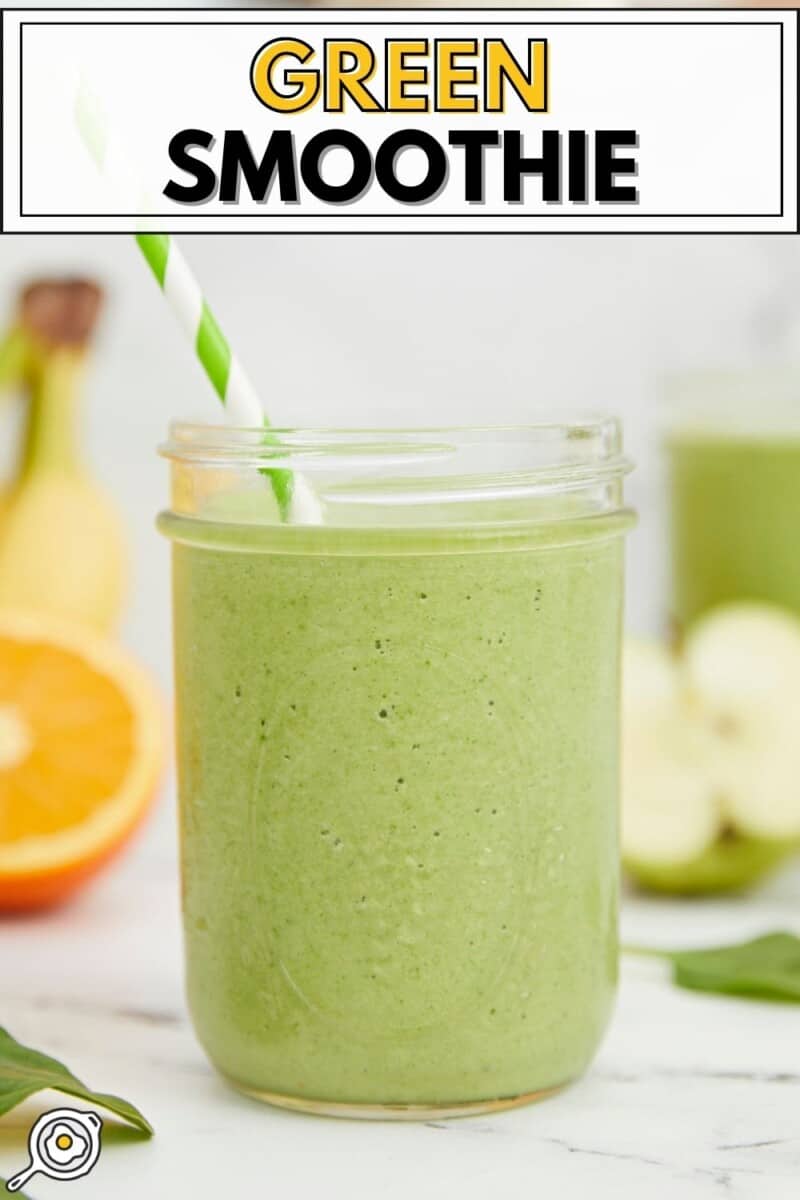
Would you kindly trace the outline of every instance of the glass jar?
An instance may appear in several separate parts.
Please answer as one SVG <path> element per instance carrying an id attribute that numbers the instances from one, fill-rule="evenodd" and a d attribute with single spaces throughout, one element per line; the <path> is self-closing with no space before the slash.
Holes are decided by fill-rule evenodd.
<path id="1" fill-rule="evenodd" d="M 669 477 L 669 503 L 673 590 L 672 614 L 679 629 L 717 605 L 740 600 L 772 603 L 800 613 L 800 555 L 797 548 L 800 523 L 800 369 L 752 369 L 735 371 L 701 371 L 676 377 L 669 386 L 669 414 L 665 437 Z"/>
<path id="2" fill-rule="evenodd" d="M 159 523 L 173 544 L 175 651 L 184 916 L 189 1001 L 196 1031 L 211 1060 L 237 1087 L 273 1103 L 332 1114 L 417 1116 L 492 1110 L 532 1100 L 578 1077 L 591 1059 L 609 1017 L 616 976 L 618 717 L 624 533 L 633 520 L 621 501 L 625 461 L 616 421 L 598 418 L 509 429 L 394 431 L 264 431 L 177 425 L 163 451 L 172 463 L 172 506 Z"/>

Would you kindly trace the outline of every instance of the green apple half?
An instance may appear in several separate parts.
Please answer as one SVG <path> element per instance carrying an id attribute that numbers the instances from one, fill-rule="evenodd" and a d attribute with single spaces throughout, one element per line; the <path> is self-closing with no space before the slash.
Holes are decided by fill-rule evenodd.
<path id="1" fill-rule="evenodd" d="M 623 663 L 622 858 L 630 875 L 645 887 L 678 894 L 693 894 L 740 888 L 751 884 L 800 846 L 800 620 L 782 610 L 756 604 L 736 604 L 717 609 L 694 624 L 677 653 L 658 643 L 627 639 Z"/>

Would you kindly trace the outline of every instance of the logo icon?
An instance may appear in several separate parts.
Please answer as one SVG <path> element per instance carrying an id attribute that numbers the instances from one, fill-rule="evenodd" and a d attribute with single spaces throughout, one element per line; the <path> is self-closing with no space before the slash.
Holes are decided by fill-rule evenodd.
<path id="1" fill-rule="evenodd" d="M 7 1182 L 6 1187 L 9 1192 L 16 1192 L 38 1172 L 55 1180 L 71 1180 L 87 1175 L 97 1162 L 101 1149 L 100 1137 L 102 1122 L 97 1113 L 66 1108 L 60 1108 L 43 1113 L 33 1125 L 28 1138 L 29 1162 L 26 1167 Z"/>

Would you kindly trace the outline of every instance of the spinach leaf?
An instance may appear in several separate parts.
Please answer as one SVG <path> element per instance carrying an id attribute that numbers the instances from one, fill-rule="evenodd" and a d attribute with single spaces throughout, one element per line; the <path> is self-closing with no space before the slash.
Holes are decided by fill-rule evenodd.
<path id="1" fill-rule="evenodd" d="M 800 1003 L 800 938 L 788 932 L 774 932 L 737 944 L 693 950 L 662 950 L 637 947 L 625 948 L 631 953 L 665 958 L 672 963 L 673 982 L 684 988 L 762 1000 Z"/>
<path id="2" fill-rule="evenodd" d="M 153 1135 L 153 1128 L 138 1109 L 128 1102 L 113 1095 L 92 1091 L 57 1060 L 19 1043 L 4 1029 L 0 1026 L 0 1115 L 9 1111 L 31 1095 L 43 1089 L 54 1089 L 79 1098 L 108 1110 L 120 1117 L 148 1137 Z"/>

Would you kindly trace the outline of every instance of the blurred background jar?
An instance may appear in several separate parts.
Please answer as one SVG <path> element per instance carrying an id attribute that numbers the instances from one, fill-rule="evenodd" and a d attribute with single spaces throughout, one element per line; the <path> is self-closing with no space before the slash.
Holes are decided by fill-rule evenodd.
<path id="1" fill-rule="evenodd" d="M 680 630 L 708 609 L 733 601 L 758 601 L 778 605 L 800 614 L 800 367 L 775 367 L 728 371 L 702 371 L 673 377 L 669 384 L 669 414 L 665 438 L 668 474 L 668 508 L 672 569 L 671 615 Z"/>

